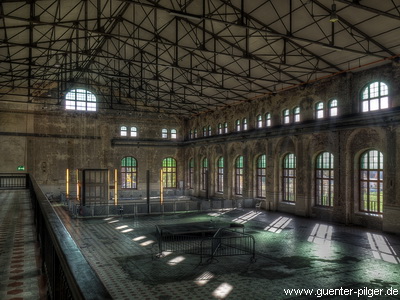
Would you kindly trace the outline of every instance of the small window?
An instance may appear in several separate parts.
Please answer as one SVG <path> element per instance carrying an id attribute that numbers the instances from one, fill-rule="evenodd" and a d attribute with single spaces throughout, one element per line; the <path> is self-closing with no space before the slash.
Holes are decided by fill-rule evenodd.
<path id="1" fill-rule="evenodd" d="M 177 137 L 177 130 L 175 129 L 171 129 L 171 139 L 176 139 Z"/>
<path id="2" fill-rule="evenodd" d="M 212 128 L 209 124 L 208 129 L 208 136 L 212 136 Z"/>
<path id="3" fill-rule="evenodd" d="M 247 120 L 245 117 L 243 120 L 243 129 L 245 132 L 248 128 L 248 125 Z"/>
<path id="4" fill-rule="evenodd" d="M 320 102 L 316 103 L 315 109 L 316 119 L 320 119 L 324 118 L 324 104 L 323 102 Z"/>
<path id="5" fill-rule="evenodd" d="M 224 133 L 227 134 L 228 132 L 228 124 L 226 121 L 224 124 Z"/>
<path id="6" fill-rule="evenodd" d="M 127 136 L 127 127 L 125 126 L 121 126 L 120 131 L 120 136 Z"/>
<path id="7" fill-rule="evenodd" d="M 192 139 L 193 139 L 193 130 L 191 129 L 189 134 L 189 138 Z"/>
<path id="8" fill-rule="evenodd" d="M 298 106 L 294 108 L 293 111 L 294 122 L 296 123 L 300 122 L 300 106 L 299 108 Z"/>
<path id="9" fill-rule="evenodd" d="M 270 127 L 271 125 L 271 115 L 270 113 L 266 113 L 265 115 L 265 119 L 266 127 Z"/>
<path id="10" fill-rule="evenodd" d="M 162 128 L 162 137 L 163 139 L 167 139 L 168 137 L 168 130 L 164 128 L 163 130 Z"/>
<path id="11" fill-rule="evenodd" d="M 197 138 L 198 136 L 198 134 L 197 129 L 194 129 L 194 138 Z"/>
<path id="12" fill-rule="evenodd" d="M 133 137 L 137 137 L 137 127 L 131 127 L 130 136 Z"/>
<path id="13" fill-rule="evenodd" d="M 389 106 L 388 91 L 388 87 L 385 83 L 381 82 L 373 82 L 364 89 L 362 93 L 362 112 L 374 111 L 388 108 Z"/>
<path id="14" fill-rule="evenodd" d="M 263 116 L 259 115 L 257 117 L 257 128 L 262 128 L 263 126 L 263 122 L 262 117 Z"/>
<path id="15" fill-rule="evenodd" d="M 338 115 L 338 101 L 335 99 L 333 99 L 329 101 L 329 115 L 330 117 L 334 117 Z"/>
<path id="16" fill-rule="evenodd" d="M 285 109 L 285 111 L 284 109 L 282 113 L 283 123 L 285 124 L 289 124 L 290 122 L 290 113 L 289 109 Z"/>
<path id="17" fill-rule="evenodd" d="M 88 111 L 96 111 L 96 98 L 94 94 L 89 91 L 82 89 L 73 89 L 66 94 L 65 100 L 65 107 L 67 110 Z"/>
<path id="18" fill-rule="evenodd" d="M 205 125 L 203 128 L 203 137 L 206 137 L 207 135 L 207 128 Z"/>
<path id="19" fill-rule="evenodd" d="M 241 131 L 241 123 L 239 119 L 237 120 L 236 121 L 236 130 L 237 132 Z"/>
<path id="20" fill-rule="evenodd" d="M 219 135 L 223 134 L 223 132 L 222 123 L 219 123 L 218 126 L 218 133 Z"/>

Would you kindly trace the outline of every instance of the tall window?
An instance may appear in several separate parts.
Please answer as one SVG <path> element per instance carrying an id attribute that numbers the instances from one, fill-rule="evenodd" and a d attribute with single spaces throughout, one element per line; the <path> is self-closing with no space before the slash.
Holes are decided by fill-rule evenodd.
<path id="1" fill-rule="evenodd" d="M 120 136 L 127 136 L 127 127 L 125 126 L 121 126 L 120 129 Z"/>
<path id="2" fill-rule="evenodd" d="M 137 189 L 137 162 L 135 158 L 131 157 L 126 157 L 121 160 L 121 185 L 123 189 Z"/>
<path id="3" fill-rule="evenodd" d="M 168 130 L 164 128 L 163 130 L 162 128 L 162 138 L 167 139 L 168 137 Z"/>
<path id="4" fill-rule="evenodd" d="M 243 156 L 238 156 L 235 162 L 235 194 L 238 195 L 242 195 L 243 193 L 243 175 L 244 171 L 243 164 Z"/>
<path id="5" fill-rule="evenodd" d="M 168 157 L 163 160 L 162 164 L 162 168 L 163 174 L 162 173 L 163 179 L 163 187 L 166 188 L 176 188 L 177 184 L 177 172 L 176 161 L 174 158 Z"/>
<path id="6" fill-rule="evenodd" d="M 192 139 L 193 139 L 193 130 L 191 129 L 189 134 L 189 138 Z"/>
<path id="7" fill-rule="evenodd" d="M 67 110 L 90 111 L 96 111 L 96 98 L 94 94 L 89 91 L 82 89 L 73 89 L 66 94 L 65 100 L 65 107 Z"/>
<path id="8" fill-rule="evenodd" d="M 209 159 L 205 158 L 202 160 L 201 169 L 201 188 L 202 190 L 206 190 L 207 188 L 208 178 L 208 160 Z"/>
<path id="9" fill-rule="evenodd" d="M 326 206 L 333 207 L 334 191 L 334 158 L 332 154 L 328 152 L 323 152 L 317 156 L 316 161 L 316 196 L 315 194 L 316 200 L 316 205 L 322 206 Z"/>
<path id="10" fill-rule="evenodd" d="M 243 121 L 243 129 L 245 132 L 248 128 L 247 118 L 244 118 Z"/>
<path id="11" fill-rule="evenodd" d="M 316 102 L 315 109 L 315 115 L 316 119 L 320 119 L 324 118 L 324 103 L 322 102 L 318 102 L 317 104 Z"/>
<path id="12" fill-rule="evenodd" d="M 262 115 L 258 115 L 257 118 L 257 128 L 262 128 L 263 126 L 263 124 Z"/>
<path id="13" fill-rule="evenodd" d="M 300 122 L 300 106 L 299 108 L 298 106 L 294 108 L 293 111 L 293 121 L 296 123 Z"/>
<path id="14" fill-rule="evenodd" d="M 130 136 L 133 137 L 137 137 L 137 127 L 131 127 L 130 132 Z"/>
<path id="15" fill-rule="evenodd" d="M 207 131 L 208 133 L 207 128 L 205 125 L 203 128 L 203 137 L 206 137 L 207 135 Z"/>
<path id="16" fill-rule="evenodd" d="M 194 182 L 194 159 L 192 159 L 194 158 L 190 159 L 189 164 L 189 188 L 193 188 Z"/>
<path id="17" fill-rule="evenodd" d="M 256 192 L 257 190 L 256 196 L 260 198 L 265 198 L 266 196 L 266 155 L 261 155 L 257 158 L 256 165 Z"/>
<path id="18" fill-rule="evenodd" d="M 374 111 L 376 110 L 385 109 L 389 107 L 388 91 L 388 87 L 385 83 L 381 82 L 374 82 L 366 86 L 362 93 L 362 98 L 361 102 L 362 102 L 361 106 L 362 112 Z"/>
<path id="19" fill-rule="evenodd" d="M 198 136 L 198 134 L 197 129 L 194 129 L 194 138 L 197 138 Z"/>
<path id="20" fill-rule="evenodd" d="M 360 210 L 366 212 L 383 213 L 383 157 L 382 153 L 376 150 L 370 150 L 365 152 L 361 155 L 360 162 Z"/>
<path id="21" fill-rule="evenodd" d="M 218 133 L 219 135 L 223 134 L 223 132 L 222 123 L 219 123 L 218 126 Z"/>
<path id="22" fill-rule="evenodd" d="M 208 127 L 208 136 L 211 136 L 212 134 L 212 128 L 210 124 Z"/>
<path id="23" fill-rule="evenodd" d="M 284 157 L 283 164 L 283 201 L 291 202 L 295 202 L 295 198 L 296 176 L 296 158 L 294 154 L 290 153 Z"/>
<path id="24" fill-rule="evenodd" d="M 289 124 L 290 122 L 290 113 L 289 109 L 285 109 L 284 111 L 283 109 L 282 116 L 282 120 L 284 124 Z"/>
<path id="25" fill-rule="evenodd" d="M 241 123 L 239 119 L 237 119 L 236 122 L 236 131 L 239 131 L 237 132 L 241 131 Z"/>
<path id="26" fill-rule="evenodd" d="M 338 101 L 335 99 L 331 99 L 333 100 L 330 100 L 328 105 L 329 109 L 329 116 L 332 117 L 337 116 L 338 112 Z"/>
<path id="27" fill-rule="evenodd" d="M 224 132 L 225 134 L 228 133 L 228 124 L 226 121 L 224 124 Z"/>
<path id="28" fill-rule="evenodd" d="M 265 123 L 266 127 L 270 127 L 271 125 L 271 115 L 270 113 L 266 113 L 265 116 Z"/>
<path id="29" fill-rule="evenodd" d="M 220 157 L 217 162 L 217 192 L 222 193 L 224 190 L 224 158 L 222 157 Z"/>
<path id="30" fill-rule="evenodd" d="M 175 129 L 171 129 L 170 133 L 171 131 L 171 139 L 176 139 L 177 137 L 177 130 Z"/>

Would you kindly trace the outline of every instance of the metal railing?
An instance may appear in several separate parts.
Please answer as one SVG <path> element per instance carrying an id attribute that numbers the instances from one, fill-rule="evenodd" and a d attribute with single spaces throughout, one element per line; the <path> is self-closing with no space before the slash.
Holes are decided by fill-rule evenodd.
<path id="1" fill-rule="evenodd" d="M 49 299 L 55 299 L 59 300 L 68 299 L 111 299 L 110 295 L 102 283 L 81 253 L 78 247 L 66 229 L 46 197 L 34 179 L 27 174 L 23 176 L 11 176 L 10 181 L 15 180 L 11 177 L 18 177 L 17 184 L 12 184 L 10 188 L 20 188 L 24 186 L 30 190 L 31 201 L 34 214 L 34 223 L 36 226 L 36 234 L 39 245 L 42 264 L 41 268 L 47 279 L 47 295 Z M 23 184 L 21 177 L 26 178 Z"/>
<path id="2" fill-rule="evenodd" d="M 0 173 L 0 189 L 23 189 L 27 188 L 27 174 L 18 174 Z"/>

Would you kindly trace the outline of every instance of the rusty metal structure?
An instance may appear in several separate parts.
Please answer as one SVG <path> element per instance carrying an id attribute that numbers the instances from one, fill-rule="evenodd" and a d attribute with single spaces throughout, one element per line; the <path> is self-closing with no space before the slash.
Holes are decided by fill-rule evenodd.
<path id="1" fill-rule="evenodd" d="M 100 109 L 163 113 L 188 118 L 194 115 L 258 98 L 341 73 L 360 70 L 397 59 L 400 52 L 400 2 L 396 0 L 376 1 L 372 0 L 161 0 L 3 0 L 0 4 L 0 102 L 38 104 L 48 107 L 62 106 L 66 94 L 71 88 L 84 87 L 96 95 Z"/>

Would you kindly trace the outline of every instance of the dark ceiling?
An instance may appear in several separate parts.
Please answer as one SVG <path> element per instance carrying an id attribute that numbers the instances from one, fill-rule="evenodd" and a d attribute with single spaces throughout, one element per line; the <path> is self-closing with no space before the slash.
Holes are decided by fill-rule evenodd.
<path id="1" fill-rule="evenodd" d="M 35 0 L 3 0 L 0 5 L 0 102 L 42 103 L 46 105 L 62 105 L 66 91 L 75 87 L 85 87 L 97 95 L 102 108 L 119 110 L 148 111 L 188 117 L 280 91 L 347 71 L 353 72 L 388 62 L 400 55 L 400 0 L 250 0 Z"/>

